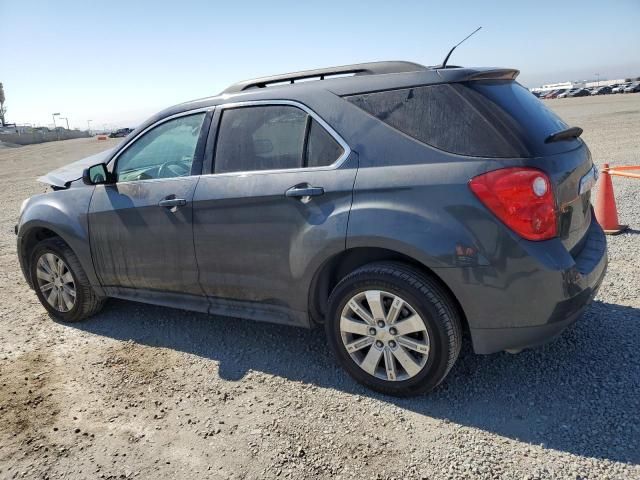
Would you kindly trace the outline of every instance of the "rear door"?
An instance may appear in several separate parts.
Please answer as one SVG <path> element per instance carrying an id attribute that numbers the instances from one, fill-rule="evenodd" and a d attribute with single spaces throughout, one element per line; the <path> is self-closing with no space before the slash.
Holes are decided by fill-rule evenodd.
<path id="1" fill-rule="evenodd" d="M 134 141 L 117 157 L 113 169 L 118 181 L 112 184 L 96 186 L 89 209 L 89 226 L 92 255 L 97 273 L 103 286 L 161 291 L 202 295 L 194 253 L 192 224 L 193 214 L 192 202 L 202 165 L 202 160 L 208 124 L 206 112 L 196 112 L 169 119 L 151 128 Z"/>
<path id="2" fill-rule="evenodd" d="M 279 102 L 255 102 L 218 108 L 212 126 L 213 135 L 210 174 L 201 176 L 194 198 L 194 237 L 201 284 L 206 294 L 211 297 L 214 311 L 221 311 L 215 306 L 246 307 L 249 302 L 260 302 L 254 316 L 258 319 L 287 322 L 286 310 L 306 311 L 309 278 L 321 259 L 344 249 L 349 211 L 357 166 L 357 158 L 342 139 L 321 119 L 303 105 L 283 101 Z M 264 312 L 264 305 L 271 306 L 271 314 L 286 312 L 278 319 Z M 241 304 L 225 302 L 220 299 L 230 299 Z"/>

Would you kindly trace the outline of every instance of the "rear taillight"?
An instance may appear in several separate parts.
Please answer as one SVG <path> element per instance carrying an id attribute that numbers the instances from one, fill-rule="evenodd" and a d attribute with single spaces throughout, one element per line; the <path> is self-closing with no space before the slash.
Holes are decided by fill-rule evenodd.
<path id="1" fill-rule="evenodd" d="M 486 207 L 510 228 L 525 239 L 538 241 L 552 238 L 557 235 L 557 223 L 555 199 L 549 177 L 539 169 L 514 167 L 496 170 L 472 178 L 469 183 L 470 188 Z"/>

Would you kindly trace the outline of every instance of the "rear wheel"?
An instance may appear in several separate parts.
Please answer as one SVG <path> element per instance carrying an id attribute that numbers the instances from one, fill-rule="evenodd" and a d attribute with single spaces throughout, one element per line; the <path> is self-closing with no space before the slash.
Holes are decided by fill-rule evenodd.
<path id="1" fill-rule="evenodd" d="M 60 238 L 51 238 L 42 241 L 35 246 L 31 258 L 31 276 L 36 293 L 40 301 L 50 314 L 61 321 L 70 322 L 80 321 L 93 315 L 101 309 L 104 303 L 104 299 L 97 296 L 90 285 L 85 273 L 75 253 Z"/>
<path id="2" fill-rule="evenodd" d="M 459 316 L 450 298 L 435 281 L 412 268 L 400 263 L 376 263 L 359 268 L 343 279 L 335 288 L 330 297 L 327 319 L 325 325 L 329 343 L 339 361 L 351 376 L 361 383 L 375 390 L 391 395 L 411 395 L 431 390 L 443 380 L 457 359 L 461 344 L 461 332 Z"/>

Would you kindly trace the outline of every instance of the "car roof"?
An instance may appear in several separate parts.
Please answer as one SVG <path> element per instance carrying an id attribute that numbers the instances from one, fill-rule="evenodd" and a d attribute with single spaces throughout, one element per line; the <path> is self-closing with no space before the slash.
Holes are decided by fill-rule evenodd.
<path id="1" fill-rule="evenodd" d="M 203 109 L 219 105 L 244 101 L 275 100 L 291 100 L 323 90 L 342 96 L 399 88 L 408 88 L 413 86 L 483 80 L 514 80 L 519 74 L 518 69 L 490 67 L 426 66 L 411 62 L 399 61 L 386 61 L 348 65 L 288 73 L 238 82 L 228 87 L 218 95 L 198 99 L 172 106 L 158 113 L 139 125 L 136 130 L 140 131 L 167 117 L 192 110 Z"/>
<path id="2" fill-rule="evenodd" d="M 263 100 L 286 99 L 298 91 L 321 90 L 329 90 L 338 95 L 346 95 L 419 85 L 460 82 L 487 79 L 515 79 L 519 73 L 517 69 L 489 67 L 471 68 L 452 66 L 444 68 L 423 66 L 413 62 L 389 61 L 349 65 L 304 71 L 249 80 L 238 82 L 228 87 L 220 94 L 183 103 L 169 108 L 159 114 L 174 114 L 186 110 L 246 100 Z"/>
<path id="3" fill-rule="evenodd" d="M 313 79 L 324 80 L 344 76 L 361 76 L 423 71 L 427 70 L 430 68 L 413 62 L 401 61 L 385 61 L 383 62 L 375 62 L 347 65 L 294 72 L 241 81 L 233 84 L 228 87 L 222 92 L 223 94 L 236 93 L 256 88 L 262 88 L 279 84 L 283 86 L 294 84 L 298 82 Z"/>

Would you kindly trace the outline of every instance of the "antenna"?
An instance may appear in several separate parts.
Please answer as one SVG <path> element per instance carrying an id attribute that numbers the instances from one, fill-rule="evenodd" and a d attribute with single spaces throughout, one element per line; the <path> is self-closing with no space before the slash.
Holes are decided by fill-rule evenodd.
<path id="1" fill-rule="evenodd" d="M 436 68 L 446 68 L 447 63 L 451 55 L 456 48 L 457 47 L 468 39 L 481 29 L 482 27 L 480 26 L 461 41 L 458 44 L 454 45 L 448 53 L 443 62 L 441 66 Z"/>

